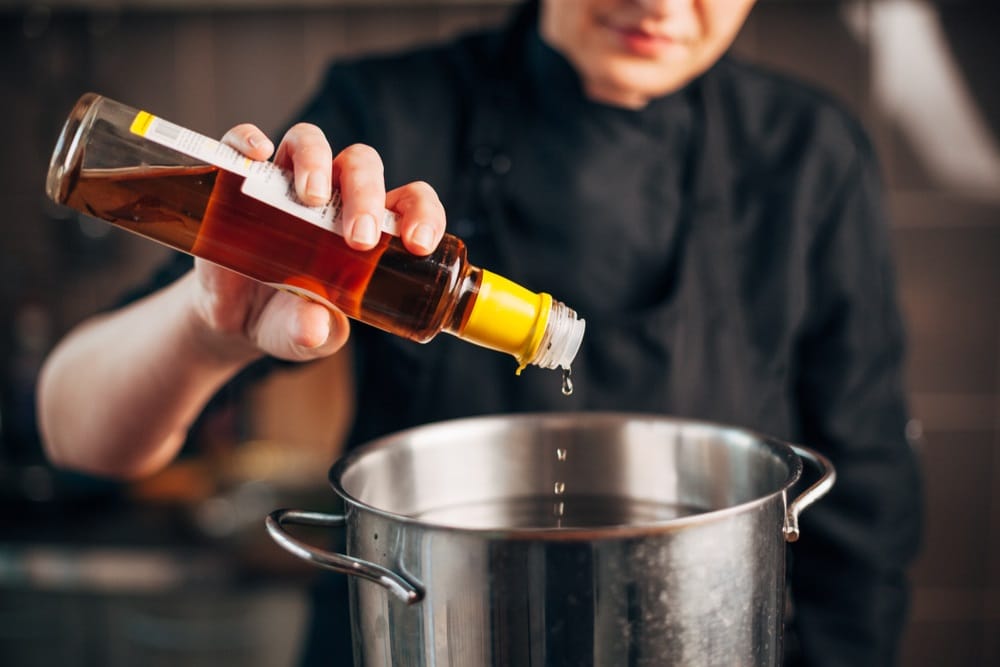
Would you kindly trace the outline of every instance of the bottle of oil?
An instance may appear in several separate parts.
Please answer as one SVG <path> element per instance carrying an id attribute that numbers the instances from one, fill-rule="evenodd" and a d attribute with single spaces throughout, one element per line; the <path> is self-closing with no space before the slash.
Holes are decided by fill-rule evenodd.
<path id="1" fill-rule="evenodd" d="M 514 355 L 519 371 L 528 365 L 568 370 L 582 341 L 585 323 L 574 311 L 545 293 L 534 292 L 468 262 L 464 242 L 448 234 L 430 256 L 415 256 L 405 249 L 396 233 L 394 216 L 387 212 L 379 245 L 365 252 L 350 248 L 342 237 L 338 194 L 324 207 L 307 207 L 296 198 L 289 174 L 269 162 L 253 161 L 217 141 L 91 92 L 80 98 L 65 123 L 50 162 L 46 192 L 56 202 L 271 285 L 340 309 L 348 316 L 403 337 L 425 343 L 442 330 L 478 345 Z"/>

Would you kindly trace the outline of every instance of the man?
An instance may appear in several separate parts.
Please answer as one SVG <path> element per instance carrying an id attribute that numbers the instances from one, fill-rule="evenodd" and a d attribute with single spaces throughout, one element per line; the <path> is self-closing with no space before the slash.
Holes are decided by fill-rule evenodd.
<path id="1" fill-rule="evenodd" d="M 532 369 L 515 377 L 508 358 L 450 339 L 419 346 L 366 327 L 353 328 L 357 407 L 348 446 L 419 423 L 475 414 L 547 410 L 619 410 L 656 412 L 736 424 L 813 447 L 832 458 L 840 478 L 833 492 L 803 517 L 803 540 L 791 551 L 789 660 L 818 665 L 892 664 L 906 611 L 905 569 L 917 547 L 919 491 L 915 462 L 903 434 L 902 339 L 876 163 L 861 127 L 820 93 L 724 56 L 754 3 L 750 0 L 547 0 L 526 4 L 508 27 L 409 54 L 338 64 L 277 147 L 273 160 L 294 170 L 297 193 L 309 203 L 323 203 L 335 185 L 343 192 L 345 236 L 354 248 L 371 248 L 377 240 L 375 221 L 386 207 L 399 214 L 404 244 L 412 253 L 428 254 L 447 226 L 469 242 L 471 260 L 533 289 L 549 291 L 587 317 L 588 331 L 574 367 L 575 394 L 564 398 L 550 374 Z M 152 472 L 172 460 L 208 399 L 247 366 L 264 358 L 304 361 L 335 353 L 349 337 L 345 315 L 267 288 L 205 263 L 179 260 L 164 273 L 164 287 L 122 310 L 99 316 L 70 334 L 46 363 L 39 392 L 40 419 L 49 452 L 55 462 L 103 474 L 131 476 Z M 341 585 L 319 596 L 311 656 L 329 662 L 350 648 Z M 240 125 L 224 141 L 252 157 L 266 160 L 275 148 L 256 126 Z"/>

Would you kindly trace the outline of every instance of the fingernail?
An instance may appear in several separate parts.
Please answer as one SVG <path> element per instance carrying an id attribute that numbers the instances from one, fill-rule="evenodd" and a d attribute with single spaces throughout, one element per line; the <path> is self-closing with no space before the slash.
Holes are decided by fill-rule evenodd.
<path id="1" fill-rule="evenodd" d="M 430 226 L 425 224 L 419 224 L 413 230 L 410 238 L 411 244 L 419 248 L 428 252 L 433 251 L 434 231 Z"/>
<path id="2" fill-rule="evenodd" d="M 330 334 L 332 322 L 328 311 L 324 308 L 326 315 L 326 321 L 315 322 L 310 318 L 304 320 L 301 314 L 305 311 L 299 310 L 299 318 L 290 318 L 289 331 L 294 346 L 303 350 L 310 350 L 318 348 L 325 344 Z"/>
<path id="3" fill-rule="evenodd" d="M 356 219 L 352 232 L 352 239 L 357 243 L 367 245 L 373 245 L 378 239 L 378 232 L 374 217 L 368 214 L 363 214 Z"/>
<path id="4" fill-rule="evenodd" d="M 331 321 L 329 317 L 329 313 L 327 313 L 327 319 L 325 323 L 317 333 L 318 333 L 314 340 L 308 341 L 307 346 L 308 348 L 313 349 L 318 348 L 325 344 L 330 335 Z"/>
<path id="5" fill-rule="evenodd" d="M 326 201 L 330 199 L 331 191 L 330 175 L 323 172 L 313 172 L 308 176 L 306 187 L 306 194 L 311 197 L 320 200 Z"/>
<path id="6" fill-rule="evenodd" d="M 262 134 L 254 133 L 247 137 L 247 144 L 251 149 L 255 149 L 268 146 L 270 145 L 270 140 Z"/>

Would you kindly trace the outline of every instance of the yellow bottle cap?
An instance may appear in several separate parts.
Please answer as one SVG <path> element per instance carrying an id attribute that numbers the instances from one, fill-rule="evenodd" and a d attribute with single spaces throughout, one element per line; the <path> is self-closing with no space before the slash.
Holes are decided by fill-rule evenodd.
<path id="1" fill-rule="evenodd" d="M 537 353 L 545 331 L 552 305 L 552 297 L 544 293 L 536 293 L 526 289 L 508 279 L 483 269 L 482 279 L 478 294 L 468 319 L 460 335 L 464 339 L 490 349 L 506 352 L 514 356 L 519 365 L 518 373 L 533 361 Z"/>

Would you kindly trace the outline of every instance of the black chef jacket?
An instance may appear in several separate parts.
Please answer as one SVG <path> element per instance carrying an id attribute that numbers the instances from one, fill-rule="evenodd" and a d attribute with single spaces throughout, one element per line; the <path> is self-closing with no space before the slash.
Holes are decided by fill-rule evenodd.
<path id="1" fill-rule="evenodd" d="M 920 522 L 919 480 L 914 455 L 904 435 L 903 340 L 876 160 L 863 130 L 836 104 L 815 90 L 727 57 L 687 87 L 636 112 L 588 101 L 570 64 L 538 38 L 536 8 L 529 4 L 506 29 L 403 55 L 375 57 L 333 65 L 319 91 L 296 119 L 318 124 L 337 150 L 357 141 L 370 144 L 382 154 L 389 187 L 420 179 L 435 187 L 447 210 L 450 230 L 468 241 L 470 261 L 565 302 L 587 320 L 586 336 L 573 367 L 575 394 L 563 396 L 558 373 L 532 367 L 517 377 L 514 359 L 443 335 L 422 346 L 359 324 L 353 327 L 358 400 L 349 446 L 414 425 L 456 417 L 503 412 L 598 410 L 647 411 L 742 426 L 815 448 L 833 460 L 839 477 L 833 491 L 801 516 L 802 540 L 790 548 L 789 570 L 793 609 L 788 633 L 789 661 L 813 665 L 891 665 L 908 602 L 904 570 L 916 551 Z M 349 651 L 345 604 L 337 586 L 318 595 L 309 664 L 338 664 L 336 642 Z"/>

